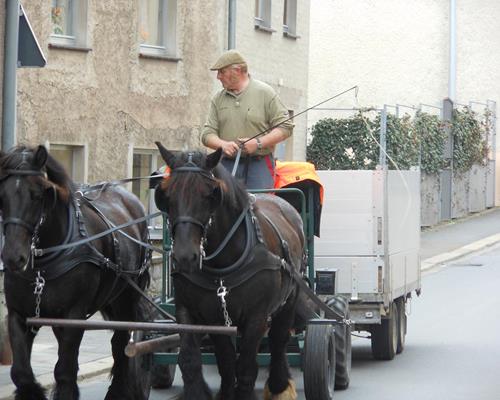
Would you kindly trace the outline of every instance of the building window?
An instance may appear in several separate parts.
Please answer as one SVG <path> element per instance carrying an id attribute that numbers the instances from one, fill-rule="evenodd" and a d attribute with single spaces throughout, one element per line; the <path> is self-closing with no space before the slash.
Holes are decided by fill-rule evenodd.
<path id="1" fill-rule="evenodd" d="M 49 148 L 49 152 L 64 168 L 72 180 L 78 183 L 87 183 L 87 174 L 85 150 L 85 146 L 71 145 L 50 144 Z"/>
<path id="2" fill-rule="evenodd" d="M 88 0 L 52 0 L 51 16 L 52 28 L 52 33 L 50 39 L 50 44 L 57 45 L 79 47 L 83 47 L 87 45 L 87 6 Z"/>
<path id="3" fill-rule="evenodd" d="M 132 177 L 146 177 L 151 175 L 151 173 L 157 170 L 165 164 L 158 151 L 152 150 L 141 150 L 135 149 L 133 156 Z M 149 188 L 149 179 L 140 179 L 132 182 L 132 192 L 138 197 L 145 207 L 147 215 L 158 211 L 154 201 L 153 189 Z M 163 221 L 161 216 L 160 216 L 153 219 L 148 220 L 148 226 L 151 232 L 151 237 L 154 239 L 158 239 L 162 237 L 162 231 Z"/>
<path id="4" fill-rule="evenodd" d="M 176 57 L 176 30 L 177 0 L 140 0 L 139 19 L 139 31 L 140 53 L 146 55 Z"/>
<path id="5" fill-rule="evenodd" d="M 283 31 L 284 35 L 290 37 L 294 38 L 298 38 L 297 31 L 297 0 L 285 0 L 284 4 L 283 23 Z"/>
<path id="6" fill-rule="evenodd" d="M 271 0 L 255 0 L 255 26 L 256 28 L 272 32 L 275 31 L 271 27 Z"/>

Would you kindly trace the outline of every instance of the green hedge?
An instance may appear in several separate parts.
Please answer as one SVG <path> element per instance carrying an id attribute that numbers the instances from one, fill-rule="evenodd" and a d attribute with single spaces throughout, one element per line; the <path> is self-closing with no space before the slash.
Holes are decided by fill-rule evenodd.
<path id="1" fill-rule="evenodd" d="M 372 169 L 377 165 L 379 158 L 380 124 L 380 113 L 375 114 L 369 110 L 361 110 L 351 117 L 335 119 L 327 118 L 320 120 L 313 126 L 311 134 L 312 139 L 307 147 L 307 160 L 315 164 L 317 169 Z M 406 114 L 401 118 L 387 113 L 386 147 L 389 168 L 407 169 L 418 164 L 424 172 L 431 174 L 436 173 L 445 167 L 444 148 L 447 136 L 444 123 L 435 115 L 419 111 L 413 116 Z M 488 149 L 486 138 L 491 129 L 491 114 L 488 110 L 481 116 L 466 107 L 462 110 L 455 110 L 450 128 L 454 139 L 453 168 L 457 171 L 466 171 L 474 164 L 486 164 Z"/>

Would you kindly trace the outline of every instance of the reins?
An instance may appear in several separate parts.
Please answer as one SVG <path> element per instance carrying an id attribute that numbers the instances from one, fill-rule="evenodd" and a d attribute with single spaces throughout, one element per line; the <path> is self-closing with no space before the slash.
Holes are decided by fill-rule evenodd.
<path id="1" fill-rule="evenodd" d="M 43 249 L 34 249 L 35 256 L 39 257 L 44 255 L 50 253 L 78 246 L 95 240 L 117 231 L 123 234 L 138 244 L 150 248 L 163 254 L 167 254 L 164 250 L 151 246 L 136 239 L 133 239 L 128 235 L 124 232 L 121 232 L 120 230 L 129 226 L 143 222 L 149 219 L 154 218 L 162 214 L 160 211 L 156 213 L 150 214 L 145 216 L 111 228 L 94 235 L 78 241 L 56 246 L 51 247 Z"/>

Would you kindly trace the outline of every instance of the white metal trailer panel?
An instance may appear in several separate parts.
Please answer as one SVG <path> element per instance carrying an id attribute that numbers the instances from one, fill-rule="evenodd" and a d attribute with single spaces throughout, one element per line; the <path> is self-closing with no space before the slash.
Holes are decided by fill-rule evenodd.
<path id="1" fill-rule="evenodd" d="M 321 237 L 315 239 L 315 270 L 336 270 L 336 292 L 349 294 L 352 301 L 382 302 L 387 306 L 390 301 L 420 287 L 420 174 L 419 170 L 401 171 L 381 171 L 349 170 L 351 171 L 317 171 L 325 189 L 321 223 Z"/>

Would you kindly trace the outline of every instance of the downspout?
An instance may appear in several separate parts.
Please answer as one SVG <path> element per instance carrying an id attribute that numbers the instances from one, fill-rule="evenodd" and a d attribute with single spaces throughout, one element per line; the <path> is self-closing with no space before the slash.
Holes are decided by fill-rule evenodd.
<path id="1" fill-rule="evenodd" d="M 450 0 L 450 31 L 449 44 L 450 48 L 449 53 L 449 91 L 448 95 L 449 99 L 455 102 L 456 100 L 456 0 Z"/>
<path id="2" fill-rule="evenodd" d="M 17 92 L 17 76 L 18 44 L 19 18 L 19 0 L 6 0 L 5 29 L 4 69 L 3 78 L 2 120 L 2 149 L 6 150 L 12 147 L 16 144 L 16 114 Z"/>
<path id="3" fill-rule="evenodd" d="M 234 49 L 236 44 L 235 45 L 236 17 L 236 0 L 229 0 L 228 9 L 228 49 Z"/>

